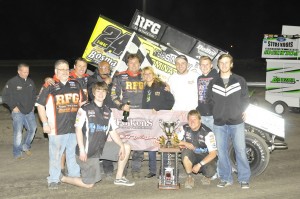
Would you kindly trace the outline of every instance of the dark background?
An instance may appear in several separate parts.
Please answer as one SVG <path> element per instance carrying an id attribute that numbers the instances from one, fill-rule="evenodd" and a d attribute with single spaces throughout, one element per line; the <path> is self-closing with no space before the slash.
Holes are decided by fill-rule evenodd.
<path id="1" fill-rule="evenodd" d="M 207 42 L 215 46 L 230 52 L 237 59 L 260 59 L 261 55 L 262 40 L 265 33 L 274 34 L 280 34 L 282 25 L 300 25 L 299 14 L 299 7 L 295 5 L 297 1 L 269 1 L 265 0 L 245 1 L 230 0 L 224 1 L 182 0 L 110 0 L 106 1 L 100 0 L 87 0 L 83 1 L 65 0 L 54 0 L 50 1 L 36 0 L 0 0 L 0 45 L 0 60 L 21 59 L 72 59 L 82 55 L 93 30 L 99 15 L 103 15 L 128 27 L 136 9 L 142 10 L 145 9 L 147 14 L 152 16 L 190 35 Z"/>

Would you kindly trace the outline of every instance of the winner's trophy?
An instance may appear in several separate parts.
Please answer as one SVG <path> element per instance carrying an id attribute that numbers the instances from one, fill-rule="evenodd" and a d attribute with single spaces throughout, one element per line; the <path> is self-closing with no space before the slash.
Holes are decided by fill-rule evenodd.
<path id="1" fill-rule="evenodd" d="M 177 129 L 180 123 L 180 120 L 178 120 L 175 122 L 165 122 L 161 120 L 159 120 L 159 124 L 163 131 L 167 137 L 167 142 L 165 144 L 165 148 L 171 148 L 173 147 L 173 143 L 172 145 L 171 140 L 175 130 Z"/>
<path id="2" fill-rule="evenodd" d="M 161 166 L 160 171 L 159 184 L 158 185 L 159 189 L 179 189 L 180 185 L 178 181 L 178 154 L 180 150 L 178 146 L 179 141 L 176 133 L 174 133 L 175 131 L 178 127 L 180 123 L 180 120 L 177 120 L 177 122 L 164 122 L 161 120 L 159 120 L 159 124 L 165 134 L 167 138 L 166 140 L 164 136 L 160 136 L 160 143 L 161 147 L 160 147 L 159 151 L 161 154 Z"/>

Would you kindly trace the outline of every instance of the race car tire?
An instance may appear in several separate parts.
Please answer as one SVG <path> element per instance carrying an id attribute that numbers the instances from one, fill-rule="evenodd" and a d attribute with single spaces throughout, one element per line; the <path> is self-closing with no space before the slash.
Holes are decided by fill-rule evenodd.
<path id="1" fill-rule="evenodd" d="M 270 157 L 270 153 L 268 147 L 268 146 L 263 138 L 262 138 L 258 135 L 251 132 L 246 132 L 246 153 L 249 163 L 251 171 L 251 175 L 253 176 L 257 176 L 264 172 L 268 165 Z M 232 144 L 230 144 L 229 151 L 230 159 L 233 167 L 233 171 L 237 171 L 237 167 L 234 149 Z"/>

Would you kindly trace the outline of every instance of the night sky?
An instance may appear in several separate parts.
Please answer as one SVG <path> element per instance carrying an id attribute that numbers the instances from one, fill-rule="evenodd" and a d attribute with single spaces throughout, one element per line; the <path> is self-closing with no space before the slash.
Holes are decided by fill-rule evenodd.
<path id="1" fill-rule="evenodd" d="M 71 59 L 82 55 L 100 14 L 122 24 L 128 27 L 136 9 L 143 10 L 143 0 L 87 0 L 83 1 L 67 0 L 53 0 L 49 1 L 37 0 L 0 0 L 0 38 L 1 60 L 8 59 Z M 239 59 L 252 58 L 259 59 L 261 55 L 261 45 L 264 33 L 275 34 L 280 34 L 282 25 L 289 25 L 300 26 L 299 10 L 299 6 L 295 6 L 298 1 L 281 1 L 283 2 L 262 0 L 248 1 L 229 0 L 225 1 L 181 0 L 144 0 L 146 3 L 146 13 L 190 35 L 207 42 L 215 46 L 230 52 L 234 57 Z"/>

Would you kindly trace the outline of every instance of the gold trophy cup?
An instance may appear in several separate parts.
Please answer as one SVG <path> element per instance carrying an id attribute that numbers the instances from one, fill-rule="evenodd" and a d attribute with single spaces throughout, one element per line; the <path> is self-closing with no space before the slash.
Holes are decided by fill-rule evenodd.
<path id="1" fill-rule="evenodd" d="M 175 131 L 178 127 L 180 123 L 180 120 L 178 120 L 175 122 L 165 122 L 161 120 L 159 120 L 159 124 L 161 128 L 165 134 L 167 138 L 167 142 L 166 142 L 164 147 L 166 148 L 170 148 L 174 147 L 171 141 L 172 138 Z"/>

